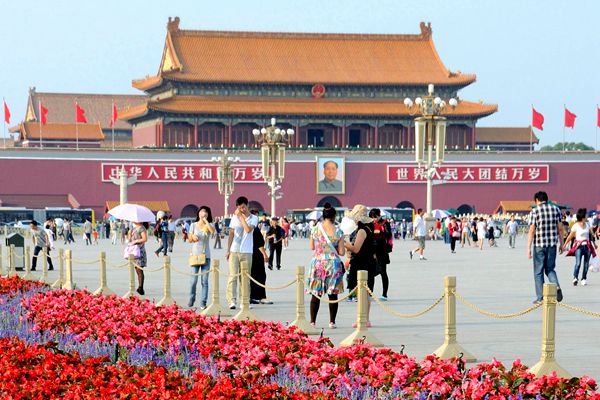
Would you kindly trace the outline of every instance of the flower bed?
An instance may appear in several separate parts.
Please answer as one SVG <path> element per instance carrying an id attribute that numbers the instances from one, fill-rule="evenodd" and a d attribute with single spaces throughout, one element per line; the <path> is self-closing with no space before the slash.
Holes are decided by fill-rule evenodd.
<path id="1" fill-rule="evenodd" d="M 41 288 L 45 286 L 45 285 L 39 282 L 24 280 L 16 276 L 9 278 L 0 278 L 0 299 L 3 297 L 12 297 L 21 293 L 27 292 L 37 288 Z"/>
<path id="2" fill-rule="evenodd" d="M 169 371 L 162 367 L 151 364 L 141 367 L 120 363 L 113 365 L 104 357 L 81 359 L 78 354 L 63 353 L 53 342 L 43 345 L 28 345 L 15 337 L 11 339 L 0 339 L 0 397 L 17 400 L 37 398 L 50 399 L 95 399 L 124 398 L 147 399 L 227 399 L 231 398 L 248 399 L 310 399 L 316 397 L 303 393 L 291 393 L 275 384 L 257 384 L 249 388 L 243 380 L 224 377 L 216 379 L 200 371 L 194 372 L 191 380 L 176 372 Z"/>
<path id="3" fill-rule="evenodd" d="M 543 398 L 599 399 L 594 380 L 585 377 L 568 380 L 551 377 L 534 378 L 518 360 L 508 370 L 500 362 L 483 363 L 464 371 L 460 360 L 443 360 L 430 356 L 419 362 L 414 358 L 385 349 L 376 349 L 364 344 L 343 348 L 335 348 L 327 338 L 313 340 L 295 329 L 285 327 L 278 323 L 255 321 L 219 321 L 215 318 L 205 318 L 176 306 L 158 307 L 137 298 L 125 299 L 92 295 L 85 291 L 66 291 L 62 290 L 37 293 L 21 302 L 26 319 L 32 323 L 34 330 L 73 336 L 73 340 L 109 343 L 118 343 L 125 353 L 132 355 L 136 352 L 154 354 L 185 352 L 189 364 L 194 358 L 211 361 L 219 376 L 238 382 L 241 388 L 259 387 L 275 382 L 304 380 L 306 384 L 302 390 L 293 389 L 299 395 L 305 395 L 311 387 L 336 398 L 391 398 L 482 399 L 535 398 L 539 394 Z M 153 360 L 154 355 L 148 355 L 147 360 Z M 312 397 L 320 395 L 314 391 Z"/>

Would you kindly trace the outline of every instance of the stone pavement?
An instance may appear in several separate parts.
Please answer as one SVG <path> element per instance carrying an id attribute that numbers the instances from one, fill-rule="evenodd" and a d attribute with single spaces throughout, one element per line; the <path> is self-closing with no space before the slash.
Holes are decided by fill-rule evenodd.
<path id="1" fill-rule="evenodd" d="M 388 270 L 390 279 L 389 300 L 386 305 L 400 313 L 408 314 L 423 310 L 443 294 L 443 276 L 457 276 L 457 293 L 483 309 L 498 313 L 511 313 L 527 309 L 534 299 L 532 263 L 525 255 L 526 237 L 519 237 L 516 250 L 508 248 L 507 240 L 500 239 L 498 248 L 457 248 L 456 254 L 451 254 L 448 246 L 441 241 L 427 242 L 426 261 L 409 260 L 408 251 L 416 246 L 414 241 L 396 241 Z M 517 357 L 530 366 L 539 361 L 541 345 L 542 309 L 538 308 L 529 314 L 509 319 L 495 319 L 475 313 L 457 300 L 457 340 L 463 347 L 477 357 L 479 362 L 488 361 L 495 357 L 509 366 Z M 586 374 L 596 379 L 600 378 L 600 364 L 593 361 L 600 359 L 600 318 L 580 314 L 557 307 L 556 360 L 570 373 L 577 376 Z M 386 345 L 397 351 L 404 345 L 406 354 L 421 358 L 437 349 L 443 343 L 444 325 L 443 302 L 421 318 L 401 319 L 388 314 L 373 302 L 371 320 L 374 326 L 369 330 Z M 128 286 L 128 273 L 126 268 L 110 268 L 125 261 L 122 257 L 124 245 L 112 246 L 108 240 L 100 240 L 100 246 L 85 246 L 80 239 L 76 244 L 67 246 L 58 241 L 57 247 L 73 249 L 73 280 L 77 287 L 94 291 L 99 285 L 99 266 L 79 262 L 99 259 L 99 251 L 106 251 L 108 286 L 119 295 L 126 293 Z M 571 283 L 574 258 L 558 257 L 557 271 L 564 293 L 563 302 L 599 313 L 600 309 L 596 296 L 600 295 L 600 274 L 592 272 L 588 273 L 588 287 L 573 287 Z M 267 285 L 278 286 L 294 280 L 296 265 L 309 266 L 311 256 L 306 238 L 290 241 L 290 248 L 283 252 L 282 270 L 267 271 Z M 253 306 L 253 311 L 259 318 L 289 323 L 295 319 L 295 285 L 280 291 L 268 290 L 267 295 L 275 304 Z M 317 325 L 336 345 L 353 331 L 351 325 L 356 317 L 356 303 L 344 301 L 340 304 L 337 321 L 338 329 L 328 329 L 328 304 L 321 304 Z M 187 306 L 189 278 L 174 271 L 172 275 L 172 294 L 179 305 Z M 163 275 L 163 271 L 146 274 L 146 298 L 157 302 L 162 297 Z M 171 263 L 179 270 L 188 271 L 187 260 L 189 245 L 177 239 Z M 221 261 L 221 301 L 224 306 L 227 265 L 224 259 L 224 250 L 212 250 L 212 258 Z M 152 253 L 158 245 L 152 237 L 147 245 L 149 269 L 158 268 L 163 261 Z M 381 279 L 377 277 L 374 292 L 381 295 Z M 48 273 L 53 281 L 57 276 L 57 270 Z M 3 250 L 3 265 L 6 270 L 6 251 Z M 309 296 L 305 296 L 307 319 Z"/>

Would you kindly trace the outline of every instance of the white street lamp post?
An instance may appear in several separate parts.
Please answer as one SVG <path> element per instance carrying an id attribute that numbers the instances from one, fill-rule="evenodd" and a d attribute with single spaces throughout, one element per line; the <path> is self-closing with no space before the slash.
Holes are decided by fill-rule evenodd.
<path id="1" fill-rule="evenodd" d="M 127 203 L 128 197 L 128 186 L 135 184 L 137 180 L 136 176 L 128 177 L 128 174 L 125 168 L 123 164 L 119 171 L 118 178 L 110 177 L 112 183 L 120 186 L 120 205 Z"/>
<path id="2" fill-rule="evenodd" d="M 241 161 L 239 157 L 227 156 L 227 150 L 224 150 L 223 156 L 216 157 L 212 157 L 212 161 L 218 164 L 217 172 L 218 182 L 218 190 L 220 194 L 224 196 L 224 217 L 228 216 L 228 202 L 229 196 L 234 192 L 234 178 L 235 180 L 233 163 Z"/>
<path id="3" fill-rule="evenodd" d="M 415 143 L 416 161 L 419 166 L 424 162 L 426 169 L 427 186 L 426 211 L 425 219 L 428 223 L 428 227 L 433 222 L 432 209 L 432 193 L 433 179 L 436 172 L 436 168 L 442 164 L 444 160 L 446 128 L 446 118 L 442 116 L 448 105 L 453 109 L 458 105 L 458 101 L 454 98 L 449 99 L 447 103 L 439 97 L 434 95 L 434 84 L 428 84 L 428 94 L 422 97 L 417 97 L 414 101 L 407 97 L 404 101 L 405 107 L 411 111 L 411 115 L 421 115 L 415 119 Z M 433 157 L 433 147 L 434 127 L 435 129 L 435 139 L 436 148 L 435 161 Z M 425 160 L 425 141 L 427 144 L 427 157 Z"/>
<path id="4" fill-rule="evenodd" d="M 271 118 L 271 126 L 264 127 L 261 129 L 254 129 L 253 134 L 257 142 L 261 142 L 261 156 L 263 177 L 270 189 L 269 194 L 271 201 L 271 216 L 276 216 L 276 200 L 282 197 L 283 193 L 279 192 L 285 173 L 285 145 L 294 134 L 294 129 L 281 129 L 276 126 L 276 118 Z"/>

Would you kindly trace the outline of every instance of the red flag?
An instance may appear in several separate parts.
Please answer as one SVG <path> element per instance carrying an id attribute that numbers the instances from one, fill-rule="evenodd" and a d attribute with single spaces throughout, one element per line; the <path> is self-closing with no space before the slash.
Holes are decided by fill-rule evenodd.
<path id="1" fill-rule="evenodd" d="M 117 111 L 116 104 L 113 103 L 113 107 L 112 112 L 110 123 L 110 128 L 114 128 L 113 127 L 117 119 L 118 115 Z"/>
<path id="2" fill-rule="evenodd" d="M 4 102 L 4 120 L 6 124 L 10 124 L 10 119 L 11 115 L 8 107 L 5 101 Z"/>
<path id="3" fill-rule="evenodd" d="M 533 112 L 532 119 L 532 126 L 540 130 L 544 130 L 543 129 L 544 118 L 542 114 L 538 112 L 533 108 L 532 107 Z"/>
<path id="4" fill-rule="evenodd" d="M 600 108 L 597 107 L 597 127 L 599 127 L 600 129 Z"/>
<path id="5" fill-rule="evenodd" d="M 564 125 L 567 128 L 574 128 L 574 127 L 576 116 L 575 114 L 571 112 L 565 107 L 565 115 L 564 120 L 565 118 Z"/>
<path id="6" fill-rule="evenodd" d="M 85 110 L 82 108 L 76 103 L 76 123 L 87 123 L 87 120 L 85 116 Z"/>
<path id="7" fill-rule="evenodd" d="M 48 113 L 48 109 L 44 107 L 40 100 L 39 105 L 39 109 L 40 121 L 42 125 L 45 125 L 47 123 L 47 119 L 46 114 Z"/>

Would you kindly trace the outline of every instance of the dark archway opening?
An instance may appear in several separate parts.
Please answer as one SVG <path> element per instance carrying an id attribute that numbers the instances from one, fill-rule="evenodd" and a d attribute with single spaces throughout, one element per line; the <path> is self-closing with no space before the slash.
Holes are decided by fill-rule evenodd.
<path id="1" fill-rule="evenodd" d="M 333 196 L 325 196 L 327 197 L 323 197 L 317 204 L 316 207 L 323 207 L 327 202 L 331 204 L 331 206 L 335 208 L 339 208 L 343 206 L 341 202 L 337 197 Z"/>
<path id="2" fill-rule="evenodd" d="M 475 211 L 474 207 L 466 204 L 463 204 L 457 208 L 459 214 L 470 214 L 475 212 Z"/>
<path id="3" fill-rule="evenodd" d="M 199 208 L 199 207 L 193 204 L 188 204 L 182 209 L 180 217 L 183 218 L 188 218 L 193 217 L 194 219 L 197 215 Z"/>
<path id="4" fill-rule="evenodd" d="M 415 209 L 414 204 L 409 201 L 400 201 L 396 206 L 396 208 L 410 208 Z"/>
<path id="5" fill-rule="evenodd" d="M 259 211 L 260 212 L 264 212 L 264 208 L 260 202 L 254 201 L 249 201 L 249 205 L 248 206 L 250 210 L 255 209 Z"/>

